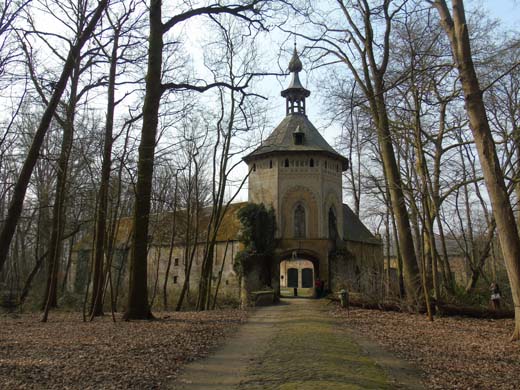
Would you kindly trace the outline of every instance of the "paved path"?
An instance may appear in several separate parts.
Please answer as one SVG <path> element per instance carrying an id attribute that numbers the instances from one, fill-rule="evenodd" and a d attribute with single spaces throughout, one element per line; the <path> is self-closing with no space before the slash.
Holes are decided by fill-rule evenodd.
<path id="1" fill-rule="evenodd" d="M 272 390 L 323 390 L 364 389 L 422 389 L 417 373 L 403 362 L 382 351 L 369 342 L 362 339 L 327 313 L 329 309 L 324 300 L 285 299 L 278 305 L 256 309 L 245 324 L 224 345 L 208 358 L 189 364 L 172 387 L 177 390 Z"/>

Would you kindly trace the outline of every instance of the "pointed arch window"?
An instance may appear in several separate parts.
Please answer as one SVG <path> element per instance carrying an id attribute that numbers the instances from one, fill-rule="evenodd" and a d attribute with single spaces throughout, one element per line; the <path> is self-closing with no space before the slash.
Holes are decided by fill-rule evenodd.
<path id="1" fill-rule="evenodd" d="M 305 209 L 302 204 L 298 204 L 295 209 L 294 212 L 294 237 L 297 238 L 305 238 L 306 232 L 306 222 Z"/>
<path id="2" fill-rule="evenodd" d="M 338 237 L 337 220 L 335 212 L 333 208 L 334 207 L 330 207 L 328 215 L 329 235 L 329 239 L 336 240 Z"/>

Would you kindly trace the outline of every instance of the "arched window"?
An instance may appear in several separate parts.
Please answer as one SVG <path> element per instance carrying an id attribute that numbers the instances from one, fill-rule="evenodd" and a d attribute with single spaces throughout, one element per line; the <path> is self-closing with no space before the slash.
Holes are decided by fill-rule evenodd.
<path id="1" fill-rule="evenodd" d="M 314 167 L 314 161 L 311 157 L 309 165 L 310 167 Z"/>
<path id="2" fill-rule="evenodd" d="M 253 170 L 252 168 L 253 172 L 256 172 L 256 164 L 253 164 Z"/>
<path id="3" fill-rule="evenodd" d="M 333 208 L 331 207 L 329 210 L 328 218 L 329 232 L 329 239 L 336 240 L 338 237 L 337 225 L 337 221 L 335 213 Z"/>
<path id="4" fill-rule="evenodd" d="M 305 208 L 300 204 L 295 208 L 294 213 L 294 237 L 297 238 L 305 238 L 306 232 L 305 212 Z"/>
<path id="5" fill-rule="evenodd" d="M 269 162 L 269 168 L 272 169 L 273 168 L 273 164 L 271 159 Z"/>
<path id="6" fill-rule="evenodd" d="M 285 167 L 289 167 L 289 160 L 287 159 L 285 159 L 284 165 Z"/>

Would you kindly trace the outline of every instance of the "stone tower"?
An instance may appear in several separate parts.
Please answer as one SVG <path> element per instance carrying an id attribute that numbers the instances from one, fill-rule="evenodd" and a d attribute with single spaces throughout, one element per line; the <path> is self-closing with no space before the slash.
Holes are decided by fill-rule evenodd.
<path id="1" fill-rule="evenodd" d="M 329 254 L 334 250 L 336 241 L 342 237 L 343 227 L 342 184 L 342 172 L 348 168 L 348 160 L 333 149 L 309 120 L 306 113 L 306 100 L 311 92 L 304 88 L 298 76 L 302 69 L 302 63 L 295 48 L 288 68 L 292 75 L 290 85 L 280 93 L 286 100 L 286 116 L 265 141 L 255 150 L 244 158 L 249 167 L 249 202 L 271 205 L 275 211 L 277 226 L 276 237 L 279 241 L 277 252 L 280 263 L 286 259 L 303 259 L 313 263 L 312 279 L 320 276 L 324 279 L 328 279 L 329 265 Z M 300 273 L 298 286 L 302 286 Z"/>

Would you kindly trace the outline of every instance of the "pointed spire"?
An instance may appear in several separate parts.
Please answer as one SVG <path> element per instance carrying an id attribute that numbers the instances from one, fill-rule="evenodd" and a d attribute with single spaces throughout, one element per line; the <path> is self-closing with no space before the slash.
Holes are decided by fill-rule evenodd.
<path id="1" fill-rule="evenodd" d="M 292 78 L 288 87 L 280 93 L 281 95 L 286 98 L 286 114 L 305 114 L 305 98 L 310 95 L 310 91 L 304 88 L 299 78 L 299 73 L 304 68 L 298 54 L 295 41 L 293 55 L 288 65 L 288 69 L 292 74 Z"/>

